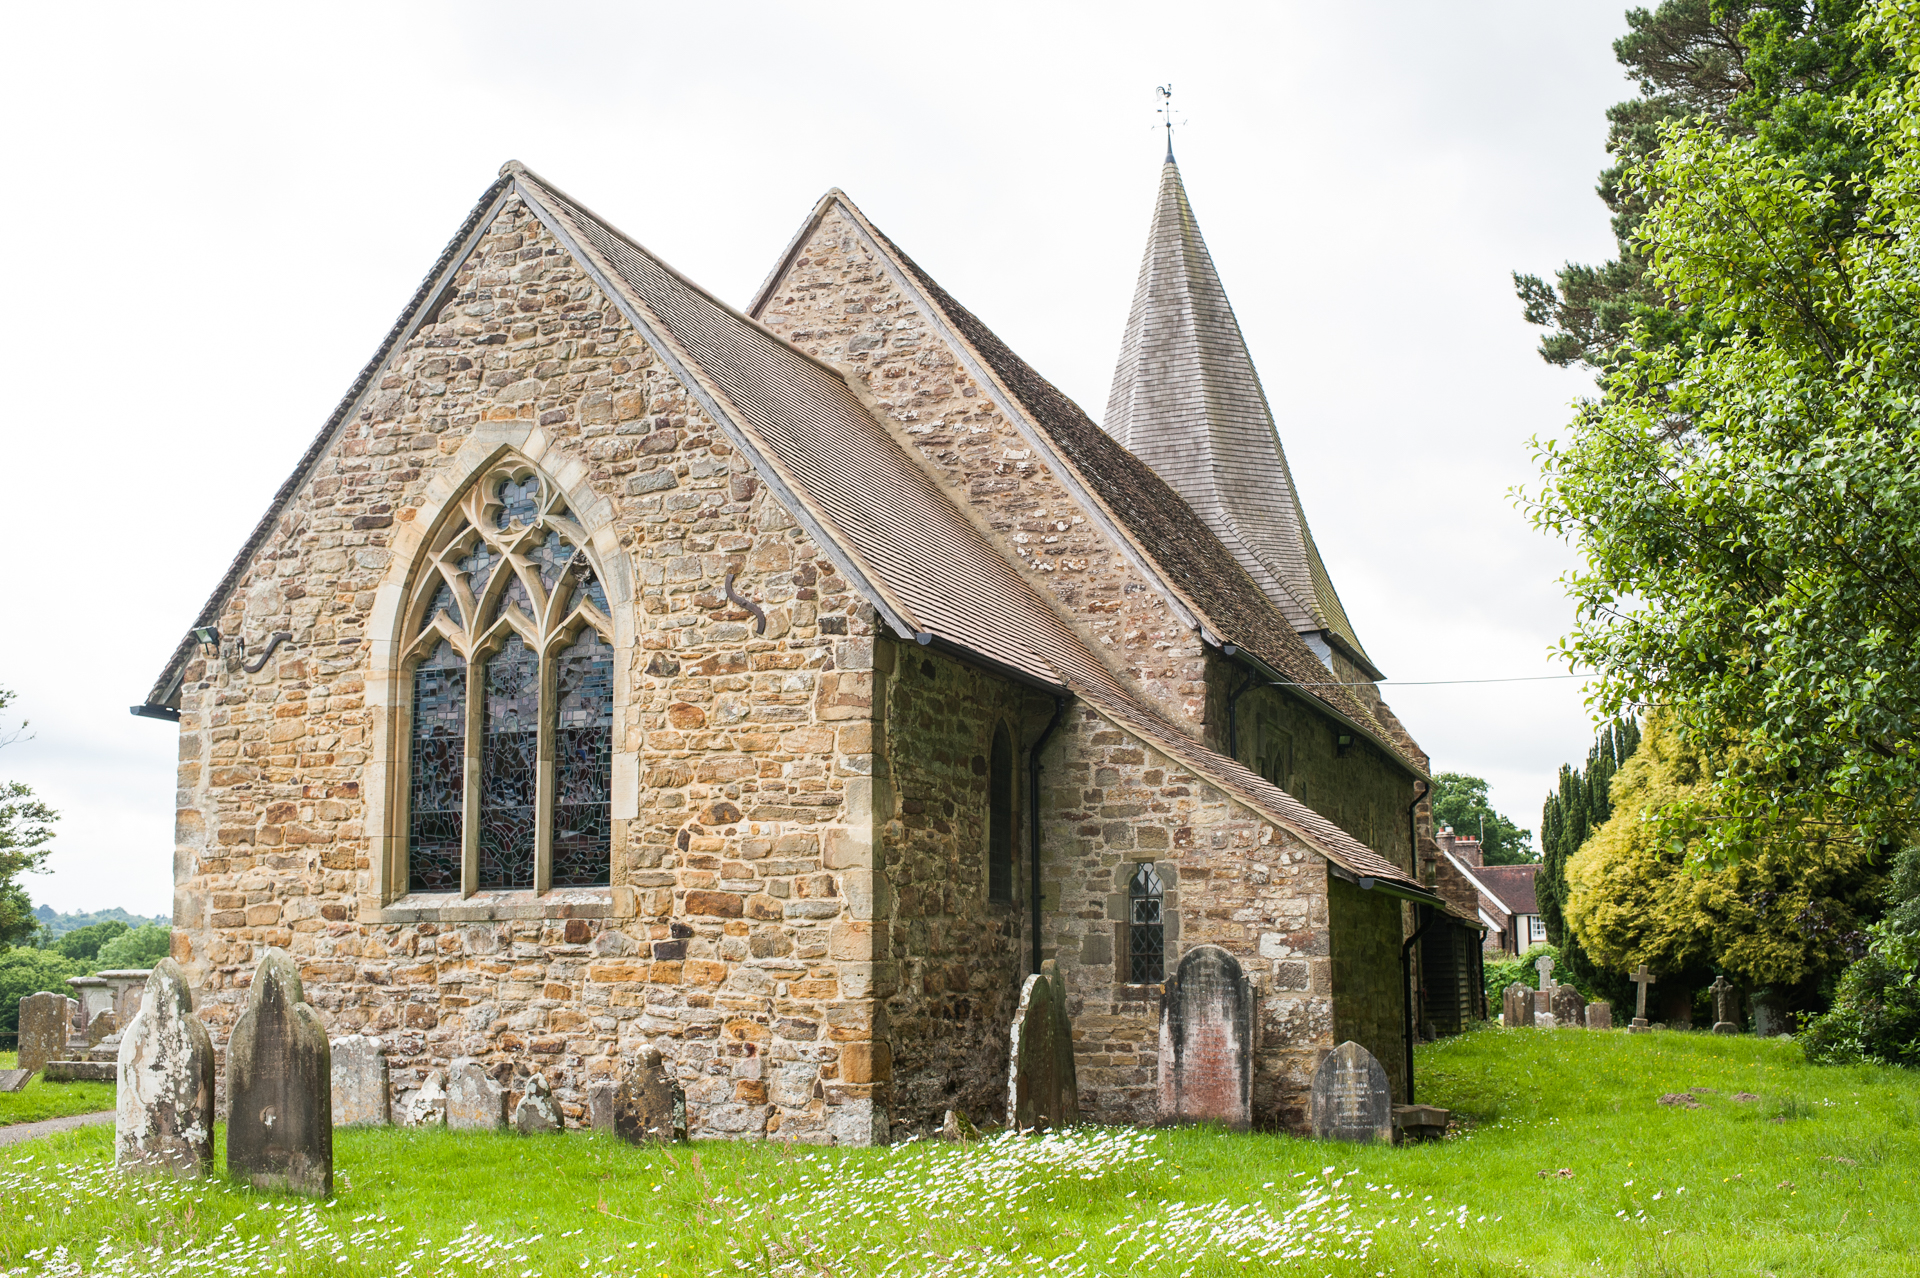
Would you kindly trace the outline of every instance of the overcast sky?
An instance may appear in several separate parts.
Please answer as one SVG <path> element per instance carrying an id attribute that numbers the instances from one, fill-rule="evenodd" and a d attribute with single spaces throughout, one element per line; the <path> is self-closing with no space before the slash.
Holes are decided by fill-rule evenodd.
<path id="1" fill-rule="evenodd" d="M 63 813 L 51 874 L 26 880 L 33 898 L 62 910 L 170 910 L 175 728 L 129 715 L 267 503 L 502 161 L 517 157 L 736 305 L 747 300 L 820 193 L 836 185 L 1018 351 L 1100 418 L 1148 225 L 1162 149 L 1154 85 L 1175 86 L 1178 154 L 1196 213 L 1262 374 L 1316 539 L 1364 644 L 1395 681 L 1495 679 L 1558 673 L 1547 652 L 1571 617 L 1556 580 L 1572 556 L 1530 530 L 1508 491 L 1535 478 L 1527 438 L 1558 431 L 1588 380 L 1539 361 L 1508 274 L 1610 256 L 1611 240 L 1593 185 L 1604 162 L 1604 107 L 1631 94 L 1609 47 L 1624 28 L 1622 0 L 1099 5 L 965 4 L 30 5 L 12 9 L 1 87 L 12 265 L 4 318 L 4 490 L 10 549 L 0 560 L 0 677 L 36 734 L 0 752 L 0 778 L 25 780 Z M 1387 687 L 1388 698 L 1439 768 L 1487 776 L 1499 808 L 1530 828 L 1560 763 L 1582 758 L 1593 733 L 1577 681 Z"/>

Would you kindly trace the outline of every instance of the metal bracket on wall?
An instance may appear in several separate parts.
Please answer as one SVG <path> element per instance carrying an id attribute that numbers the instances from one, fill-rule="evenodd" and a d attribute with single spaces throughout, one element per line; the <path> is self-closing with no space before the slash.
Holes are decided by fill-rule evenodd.
<path id="1" fill-rule="evenodd" d="M 252 662 L 244 664 L 242 668 L 248 674 L 257 673 L 262 669 L 275 650 L 284 642 L 292 641 L 293 636 L 291 632 L 276 632 L 271 637 L 265 649 L 259 657 Z"/>
<path id="2" fill-rule="evenodd" d="M 755 634 L 764 635 L 767 623 L 766 615 L 762 608 L 738 594 L 734 589 L 735 573 L 729 572 L 725 578 L 724 591 L 728 599 L 751 614 L 756 620 Z"/>

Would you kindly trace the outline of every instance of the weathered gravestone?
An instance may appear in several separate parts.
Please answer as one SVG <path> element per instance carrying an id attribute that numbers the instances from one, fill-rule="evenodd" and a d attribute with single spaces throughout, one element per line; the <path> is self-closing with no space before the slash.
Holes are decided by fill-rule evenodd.
<path id="1" fill-rule="evenodd" d="M 1586 1000 L 1571 984 L 1561 984 L 1553 991 L 1552 1006 L 1555 1024 L 1559 1027 L 1574 1028 L 1583 1028 Z"/>
<path id="2" fill-rule="evenodd" d="M 1506 987 L 1503 993 L 1503 1025 L 1507 1027 L 1531 1027 L 1533 1023 L 1533 1006 L 1532 991 L 1523 984 L 1516 982 Z"/>
<path id="3" fill-rule="evenodd" d="M 1368 1050 L 1350 1040 L 1338 1046 L 1322 1060 L 1313 1077 L 1310 1095 L 1310 1124 L 1315 1138 L 1363 1143 L 1393 1143 L 1392 1101 L 1386 1071 Z"/>
<path id="4" fill-rule="evenodd" d="M 1027 977 L 1012 1025 L 1007 1113 L 1016 1129 L 1057 1128 L 1079 1123 L 1077 1080 L 1064 983 L 1053 960 L 1045 960 L 1041 971 Z"/>
<path id="5" fill-rule="evenodd" d="M 1252 1067 L 1256 1026 L 1254 989 L 1235 958 L 1221 947 L 1205 945 L 1189 950 L 1163 988 L 1160 1019 L 1158 1119 L 1163 1123 L 1216 1122 L 1236 1131 L 1250 1130 Z M 1072 1045 L 1069 1033 L 1062 1049 L 1071 1057 Z"/>
<path id="6" fill-rule="evenodd" d="M 451 1061 L 448 1071 L 446 1113 L 446 1125 L 451 1129 L 498 1130 L 506 1128 L 508 1118 L 507 1093 L 476 1060 L 463 1057 Z"/>
<path id="7" fill-rule="evenodd" d="M 331 1115 L 334 1126 L 384 1126 L 390 1123 L 390 1077 L 384 1042 L 376 1037 L 365 1035 L 349 1035 L 333 1042 L 331 1046 Z"/>
<path id="8" fill-rule="evenodd" d="M 1651 1032 L 1646 1017 L 1646 1006 L 1647 986 L 1653 983 L 1653 978 L 1646 964 L 1642 962 L 1630 977 L 1637 988 L 1636 995 L 1635 1015 L 1629 1027 L 1629 1032 L 1636 1033 Z"/>
<path id="9" fill-rule="evenodd" d="M 1715 1021 L 1711 1031 L 1717 1034 L 1737 1034 L 1739 1030 L 1737 1019 L 1736 987 L 1726 980 L 1725 975 L 1717 975 L 1711 989 L 1713 1000 Z"/>
<path id="10" fill-rule="evenodd" d="M 64 995 L 48 992 L 41 992 L 20 999 L 18 1006 L 18 1046 L 17 1067 L 35 1073 L 43 1071 L 48 1062 L 64 1058 L 71 1013 L 70 1000 Z"/>
<path id="11" fill-rule="evenodd" d="M 212 1173 L 215 1090 L 215 1057 L 211 1037 L 193 1012 L 192 995 L 186 975 L 171 958 L 159 960 L 149 975 L 141 1004 L 121 1033 L 117 1059 L 115 1164 L 124 1171 L 167 1171 L 179 1176 L 198 1176 Z M 101 1013 L 94 1024 L 112 1018 L 115 1013 Z"/>
<path id="12" fill-rule="evenodd" d="M 522 1135 L 559 1131 L 564 1128 L 564 1118 L 552 1097 L 550 1085 L 542 1074 L 535 1073 L 528 1078 L 526 1088 L 512 1112 L 512 1126 Z"/>
<path id="13" fill-rule="evenodd" d="M 600 1081 L 589 1084 L 587 1091 L 587 1104 L 590 1128 L 596 1131 L 614 1132 L 615 1101 L 621 1085 L 612 1081 Z"/>
<path id="14" fill-rule="evenodd" d="M 1586 1028 L 1590 1030 L 1610 1030 L 1612 1026 L 1611 1004 L 1607 1001 L 1602 1000 L 1587 1004 L 1585 1011 Z"/>
<path id="15" fill-rule="evenodd" d="M 0 1094 L 9 1094 L 21 1092 L 33 1077 L 32 1071 L 21 1069 L 0 1069 Z"/>
<path id="16" fill-rule="evenodd" d="M 448 1101 L 445 1076 L 441 1070 L 432 1070 L 427 1074 L 420 1087 L 403 1094 L 397 1106 L 402 1124 L 413 1127 L 443 1126 L 446 1122 Z"/>
<path id="17" fill-rule="evenodd" d="M 1789 1022 L 1774 999 L 1755 996 L 1751 1000 L 1753 1032 L 1758 1037 L 1770 1037 L 1789 1033 Z"/>
<path id="18" fill-rule="evenodd" d="M 615 1092 L 613 1110 L 613 1130 L 620 1139 L 633 1145 L 686 1139 L 685 1097 L 669 1066 L 657 1049 L 647 1048 Z"/>
<path id="19" fill-rule="evenodd" d="M 116 1013 L 109 1011 L 96 1016 L 86 1030 L 86 1053 L 90 1054 L 101 1047 L 104 1041 L 120 1032 L 120 1026 Z"/>
<path id="20" fill-rule="evenodd" d="M 323 1022 L 304 998 L 298 968 L 284 950 L 268 949 L 255 971 L 245 1010 L 236 1023 L 227 1048 L 226 1079 L 229 1111 L 226 1148 L 228 1172 L 258 1188 L 328 1196 L 332 1187 L 331 1051 Z"/>

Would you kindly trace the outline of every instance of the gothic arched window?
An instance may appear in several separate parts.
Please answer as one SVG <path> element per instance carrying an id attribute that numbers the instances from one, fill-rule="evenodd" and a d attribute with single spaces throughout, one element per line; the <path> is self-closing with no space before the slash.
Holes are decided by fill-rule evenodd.
<path id="1" fill-rule="evenodd" d="M 1128 981 L 1137 984 L 1161 983 L 1164 979 L 1164 886 L 1152 862 L 1139 862 L 1129 883 L 1128 952 Z"/>
<path id="2" fill-rule="evenodd" d="M 463 497 L 458 516 L 434 539 L 413 587 L 404 657 L 410 683 L 405 829 L 408 891 L 435 892 L 601 886 L 611 883 L 611 778 L 614 670 L 611 621 L 606 595 L 580 527 L 549 480 L 523 463 L 499 467 Z"/>
<path id="3" fill-rule="evenodd" d="M 989 764 L 988 844 L 988 896 L 990 901 L 1007 902 L 1013 898 L 1013 752 L 1010 739 L 1004 725 L 994 731 Z"/>

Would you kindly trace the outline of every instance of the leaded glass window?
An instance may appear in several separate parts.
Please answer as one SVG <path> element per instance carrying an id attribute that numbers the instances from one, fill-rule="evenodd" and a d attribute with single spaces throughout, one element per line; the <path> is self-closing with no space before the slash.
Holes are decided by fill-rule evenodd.
<path id="1" fill-rule="evenodd" d="M 1139 862 L 1136 867 L 1128 887 L 1129 909 L 1128 934 L 1128 981 L 1141 984 L 1161 983 L 1164 979 L 1164 890 L 1162 882 L 1152 862 Z"/>
<path id="2" fill-rule="evenodd" d="M 407 739 L 406 884 L 411 892 L 459 892 L 600 886 L 611 883 L 611 785 L 615 679 L 610 608 L 585 536 L 548 480 L 522 463 L 507 462 L 482 479 L 459 502 L 458 515 L 431 537 L 413 590 L 408 648 L 412 717 Z"/>

